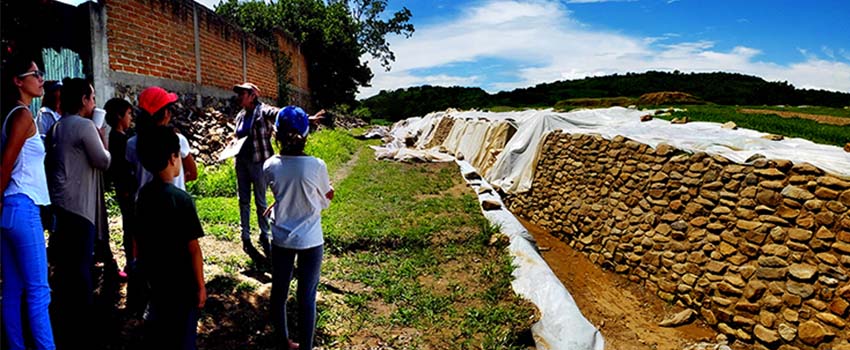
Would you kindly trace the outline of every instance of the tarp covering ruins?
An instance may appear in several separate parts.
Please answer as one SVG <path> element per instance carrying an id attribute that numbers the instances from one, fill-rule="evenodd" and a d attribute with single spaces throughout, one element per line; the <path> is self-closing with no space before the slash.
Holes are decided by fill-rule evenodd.
<path id="1" fill-rule="evenodd" d="M 758 155 L 771 159 L 783 159 L 798 163 L 808 163 L 841 177 L 850 177 L 850 154 L 835 146 L 823 145 L 799 138 L 785 138 L 776 142 L 762 137 L 768 134 L 748 129 L 725 129 L 719 123 L 693 122 L 682 124 L 673 124 L 666 120 L 654 119 L 642 122 L 640 117 L 653 112 L 617 107 L 602 109 L 592 109 L 558 113 L 550 109 L 497 113 L 474 111 L 448 111 L 431 113 L 421 118 L 413 118 L 397 123 L 391 132 L 396 138 L 407 139 L 414 138 L 421 154 L 432 154 L 442 150 L 455 155 L 461 154 L 494 186 L 508 193 L 523 192 L 530 188 L 540 144 L 548 133 L 556 130 L 579 134 L 598 134 L 607 139 L 620 135 L 653 147 L 665 143 L 687 152 L 703 152 L 724 157 L 734 162 L 745 163 Z M 452 117 L 455 121 L 446 138 L 434 148 L 426 149 L 422 146 L 434 142 L 441 120 Z M 499 153 L 492 167 L 482 167 L 482 156 Z M 517 130 L 507 141 L 508 133 L 497 133 L 494 129 L 503 128 L 507 123 Z M 395 149 L 390 145 L 376 153 L 380 157 L 391 157 Z M 404 152 L 409 158 L 414 154 L 409 150 Z M 428 158 L 441 158 L 433 154 Z M 497 146 L 504 144 L 503 150 Z"/>
<path id="2" fill-rule="evenodd" d="M 787 138 L 777 141 L 764 138 L 767 134 L 751 130 L 722 128 L 718 123 L 693 122 L 684 124 L 673 124 L 664 120 L 641 118 L 654 112 L 615 107 L 604 109 L 582 110 L 565 113 L 543 110 L 500 113 L 448 110 L 402 121 L 396 124 L 390 132 L 393 140 L 383 147 L 376 147 L 376 157 L 403 160 L 442 161 L 456 160 L 469 183 L 479 195 L 479 201 L 502 202 L 490 185 L 508 193 L 521 193 L 530 189 L 543 142 L 548 134 L 559 130 L 571 134 L 595 134 L 607 139 L 620 135 L 655 148 L 662 143 L 690 153 L 702 152 L 724 157 L 733 162 L 744 164 L 760 158 L 789 160 L 797 164 L 806 163 L 843 178 L 850 178 L 850 154 L 838 147 L 818 144 L 803 139 Z M 532 329 L 539 349 L 602 349 L 604 342 L 601 335 L 581 314 L 571 297 L 536 252 L 527 232 L 503 206 L 497 210 L 485 210 L 483 215 L 502 228 L 503 233 L 511 237 L 510 251 L 517 266 L 513 285 L 516 292 L 532 301 L 541 310 L 541 319 Z M 474 172 L 482 175 L 483 179 L 471 180 L 466 174 Z"/>

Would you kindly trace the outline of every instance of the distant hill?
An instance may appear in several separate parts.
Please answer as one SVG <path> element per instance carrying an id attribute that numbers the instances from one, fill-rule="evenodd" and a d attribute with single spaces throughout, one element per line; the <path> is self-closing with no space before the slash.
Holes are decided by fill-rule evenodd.
<path id="1" fill-rule="evenodd" d="M 628 97 L 637 98 L 646 93 L 665 91 L 685 92 L 709 103 L 728 105 L 807 105 L 833 107 L 850 106 L 850 93 L 835 92 L 820 90 L 798 89 L 786 82 L 768 82 L 761 78 L 742 74 L 718 72 L 712 73 L 690 73 L 649 71 L 644 73 L 631 73 L 553 82 L 491 95 L 479 88 L 422 86 L 381 92 L 377 95 L 361 101 L 361 107 L 367 108 L 372 116 L 392 120 L 397 120 L 451 107 L 463 109 L 478 108 L 490 108 L 496 106 L 529 107 L 551 107 L 561 100 L 587 98 Z"/>

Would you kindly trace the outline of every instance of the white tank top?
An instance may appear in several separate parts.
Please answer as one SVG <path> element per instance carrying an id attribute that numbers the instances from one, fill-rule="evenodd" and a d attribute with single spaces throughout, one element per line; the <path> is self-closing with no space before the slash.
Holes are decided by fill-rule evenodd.
<path id="1" fill-rule="evenodd" d="M 33 136 L 26 139 L 18 156 L 12 168 L 10 181 L 2 196 L 6 197 L 16 194 L 23 194 L 27 196 L 37 205 L 46 205 L 50 204 L 50 199 L 47 184 L 44 163 L 46 153 L 44 144 L 38 131 Z M 19 108 L 27 108 L 24 106 L 17 106 L 9 112 L 2 127 L 2 142 L 5 148 L 5 143 L 8 138 L 6 128 L 11 115 Z M 33 118 L 33 123 L 35 127 L 35 121 Z"/>

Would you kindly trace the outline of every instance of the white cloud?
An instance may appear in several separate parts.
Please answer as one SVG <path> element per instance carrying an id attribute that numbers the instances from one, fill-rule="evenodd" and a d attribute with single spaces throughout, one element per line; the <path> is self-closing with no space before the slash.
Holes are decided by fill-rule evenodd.
<path id="1" fill-rule="evenodd" d="M 629 2 L 638 1 L 636 0 L 569 0 L 565 2 L 568 3 L 572 4 L 591 3 L 595 3 L 614 2 Z"/>
<path id="2" fill-rule="evenodd" d="M 834 50 L 826 46 L 822 46 L 821 49 L 822 53 L 832 60 L 834 60 L 836 59 Z"/>
<path id="3" fill-rule="evenodd" d="M 845 59 L 846 60 L 850 61 L 850 51 L 848 51 L 842 48 L 843 49 L 839 49 L 839 55 Z"/>
<path id="4" fill-rule="evenodd" d="M 397 59 L 389 73 L 373 62 L 373 88 L 363 88 L 358 97 L 364 98 L 375 94 L 382 89 L 392 89 L 423 84 L 469 85 L 476 84 L 491 92 L 529 86 L 544 82 L 607 74 L 659 70 L 691 72 L 726 71 L 755 75 L 773 81 L 786 81 L 798 87 L 850 91 L 850 65 L 830 59 L 824 60 L 801 48 L 801 62 L 783 65 L 758 60 L 762 52 L 757 48 L 738 46 L 730 50 L 718 50 L 712 41 L 676 42 L 678 34 L 668 33 L 659 38 L 645 38 L 607 31 L 591 29 L 574 19 L 571 12 L 557 0 L 488 0 L 468 9 L 456 19 L 420 28 L 408 39 L 395 39 L 390 42 Z M 434 73 L 452 64 L 475 62 L 481 59 L 498 59 L 518 63 L 516 67 L 491 74 L 501 73 L 498 82 L 493 82 L 490 76 L 469 77 L 455 71 L 454 75 Z M 518 76 L 513 82 L 505 78 L 505 74 Z M 429 71 L 429 75 L 421 76 L 416 71 Z M 846 59 L 847 51 L 838 51 Z"/>

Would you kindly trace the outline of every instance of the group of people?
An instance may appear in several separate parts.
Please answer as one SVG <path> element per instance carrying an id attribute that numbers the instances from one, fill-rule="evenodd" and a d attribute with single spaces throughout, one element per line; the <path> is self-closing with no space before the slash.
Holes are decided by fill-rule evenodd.
<path id="1" fill-rule="evenodd" d="M 96 337 L 89 323 L 94 294 L 92 271 L 96 264 L 114 262 L 110 248 L 105 200 L 106 182 L 112 183 L 123 220 L 123 243 L 127 264 L 123 270 L 105 271 L 128 279 L 127 309 L 144 310 L 145 348 L 196 349 L 197 323 L 207 297 L 203 269 L 203 256 L 198 239 L 205 235 L 191 195 L 185 191 L 185 184 L 198 176 L 187 139 L 170 125 L 179 97 L 159 87 L 150 87 L 139 93 L 135 117 L 132 103 L 115 97 L 104 105 L 109 134 L 93 120 L 95 98 L 93 86 L 82 78 L 45 83 L 44 74 L 33 60 L 13 58 L 3 67 L 3 110 L 0 171 L 2 260 L 2 325 L 4 346 L 13 349 L 89 348 Z M 235 138 L 241 140 L 235 161 L 243 248 L 250 255 L 258 253 L 251 243 L 250 196 L 253 191 L 260 231 L 260 246 L 272 265 L 271 317 L 280 346 L 292 349 L 312 349 L 316 319 L 316 295 L 324 245 L 320 214 L 334 196 L 324 161 L 303 153 L 310 127 L 322 114 L 310 118 L 299 106 L 279 108 L 260 103 L 260 88 L 248 82 L 233 87 L 241 111 L 237 114 Z M 292 275 L 296 273 L 300 339 L 290 339 L 287 327 L 286 300 Z M 43 96 L 43 107 L 35 116 L 29 109 L 32 99 Z M 268 187 L 273 191 L 275 202 L 267 207 L 265 196 Z M 280 154 L 273 154 L 272 139 L 278 143 Z M 130 131 L 135 119 L 135 135 Z M 50 234 L 46 245 L 45 228 Z"/>

